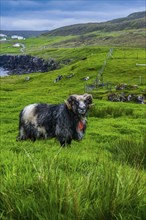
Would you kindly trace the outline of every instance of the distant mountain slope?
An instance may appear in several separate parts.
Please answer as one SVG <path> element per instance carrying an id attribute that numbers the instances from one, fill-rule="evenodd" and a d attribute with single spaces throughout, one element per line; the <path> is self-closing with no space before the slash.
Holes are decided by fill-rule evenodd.
<path id="1" fill-rule="evenodd" d="M 144 12 L 136 12 L 131 14 L 124 18 L 120 18 L 109 21 L 112 23 L 119 23 L 125 21 L 129 21 L 137 19 L 145 18 L 146 20 L 146 11 L 142 11 Z"/>
<path id="2" fill-rule="evenodd" d="M 1 35 L 2 34 L 5 34 L 9 36 L 16 35 L 22 36 L 26 38 L 30 37 L 34 37 L 39 36 L 44 33 L 48 31 L 30 31 L 32 30 L 28 31 L 22 30 L 19 31 L 15 30 L 17 31 L 13 30 L 15 31 L 5 30 L 0 30 Z"/>
<path id="3" fill-rule="evenodd" d="M 115 19 L 110 21 L 99 23 L 93 23 L 77 24 L 63 27 L 55 29 L 56 30 L 49 31 L 43 34 L 44 35 L 58 36 L 77 35 L 88 34 L 86 33 L 97 31 L 119 31 L 123 30 L 136 29 L 145 28 L 146 26 L 146 11 L 142 11 L 144 12 L 136 12 L 131 14 L 124 18 Z"/>

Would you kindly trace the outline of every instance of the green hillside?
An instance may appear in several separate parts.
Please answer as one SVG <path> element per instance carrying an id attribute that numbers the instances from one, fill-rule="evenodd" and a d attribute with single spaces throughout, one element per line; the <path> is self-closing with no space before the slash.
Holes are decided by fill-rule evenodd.
<path id="1" fill-rule="evenodd" d="M 62 41 L 53 43 L 52 46 L 55 47 L 76 47 L 84 45 L 89 46 L 93 45 L 96 46 L 119 46 L 141 47 L 145 48 L 146 44 L 145 45 L 146 33 L 145 29 L 134 29 L 132 30 L 112 31 L 105 31 L 107 32 L 102 31 L 98 31 L 90 32 L 90 33 L 77 36 L 68 36 L 66 37 L 70 39 L 63 39 Z"/>
<path id="2" fill-rule="evenodd" d="M 112 55 L 108 60 L 102 76 L 102 81 L 105 85 L 108 81 L 111 87 L 103 86 L 97 86 L 95 89 L 87 91 L 88 85 L 93 85 L 106 59 L 111 47 L 93 46 L 67 47 L 53 47 L 52 44 L 56 44 L 65 40 L 69 40 L 70 36 L 65 39 L 62 37 L 57 37 L 47 38 L 47 37 L 27 39 L 25 53 L 45 58 L 53 57 L 62 64 L 61 68 L 54 71 L 43 73 L 36 73 L 28 75 L 1 77 L 1 98 L 0 107 L 1 111 L 0 118 L 1 133 L 0 144 L 1 144 L 0 165 L 1 180 L 0 185 L 0 218 L 6 220 L 10 219 L 55 220 L 71 220 L 75 219 L 84 220 L 93 220 L 110 219 L 127 220 L 146 219 L 146 187 L 145 183 L 146 175 L 146 113 L 144 104 L 138 104 L 134 102 L 109 102 L 107 99 L 108 94 L 112 93 L 141 94 L 146 98 L 146 66 L 136 66 L 136 63 L 141 64 L 145 63 L 146 55 L 144 48 L 131 48 L 113 47 Z M 39 140 L 35 142 L 28 141 L 16 142 L 16 137 L 18 133 L 18 120 L 20 110 L 25 106 L 31 103 L 63 103 L 66 98 L 72 93 L 82 94 L 86 92 L 91 93 L 94 99 L 94 105 L 90 111 L 88 117 L 88 123 L 85 138 L 80 142 L 72 142 L 71 147 L 61 148 L 55 139 L 47 140 Z M 12 48 L 8 42 L 2 45 L 2 49 L 1 53 L 20 54 L 19 48 Z M 116 91 L 115 86 L 120 83 L 126 83 L 132 86 L 136 84 L 139 88 L 133 89 L 131 86 L 128 90 Z M 63 79 L 55 84 L 54 81 L 58 75 L 62 75 Z M 84 81 L 83 78 L 89 76 L 89 81 Z M 75 75 L 71 78 L 66 77 L 71 74 Z M 27 76 L 31 77 L 29 81 L 25 80 Z"/>
<path id="3" fill-rule="evenodd" d="M 133 13 L 124 18 L 120 18 L 105 22 L 97 23 L 90 23 L 70 25 L 68 26 L 58 28 L 47 32 L 41 36 L 45 36 L 50 39 L 50 37 L 59 37 L 66 36 L 66 38 L 59 42 L 56 42 L 51 45 L 54 47 L 77 47 L 83 45 L 89 46 L 93 45 L 97 46 L 124 46 L 137 47 L 141 47 L 145 48 L 146 44 L 145 42 L 146 34 L 145 27 L 146 29 L 146 13 L 144 10 L 143 12 L 139 12 Z"/>

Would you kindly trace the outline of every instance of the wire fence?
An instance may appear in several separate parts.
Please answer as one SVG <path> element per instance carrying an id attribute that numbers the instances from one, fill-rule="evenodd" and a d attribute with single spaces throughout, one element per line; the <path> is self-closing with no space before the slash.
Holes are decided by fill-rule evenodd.
<path id="1" fill-rule="evenodd" d="M 91 91 L 92 90 L 98 87 L 98 86 L 102 86 L 104 85 L 103 78 L 103 74 L 106 66 L 107 66 L 108 61 L 112 56 L 113 58 L 113 53 L 114 49 L 112 48 L 110 48 L 109 52 L 107 54 L 102 66 L 99 70 L 97 76 L 93 82 L 92 84 L 87 84 L 86 82 L 85 87 L 85 92 Z M 112 85 L 110 84 L 109 86 L 108 84 L 106 85 L 109 90 Z"/>

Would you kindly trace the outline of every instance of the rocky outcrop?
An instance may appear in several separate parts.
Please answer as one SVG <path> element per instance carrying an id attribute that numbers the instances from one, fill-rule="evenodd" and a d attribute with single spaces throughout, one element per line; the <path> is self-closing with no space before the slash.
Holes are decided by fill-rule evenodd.
<path id="1" fill-rule="evenodd" d="M 15 55 L 17 56 L 11 55 L 1 55 L 0 58 L 0 67 L 4 68 L 5 70 L 9 71 L 9 75 L 16 74 L 26 74 L 36 72 L 46 72 L 60 68 L 59 67 L 59 63 L 57 62 L 52 58 L 45 60 L 41 58 L 35 57 L 28 55 Z"/>

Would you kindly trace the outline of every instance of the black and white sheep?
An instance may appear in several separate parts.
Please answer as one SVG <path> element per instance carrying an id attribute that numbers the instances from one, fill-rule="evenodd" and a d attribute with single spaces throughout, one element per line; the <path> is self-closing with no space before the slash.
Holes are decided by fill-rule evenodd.
<path id="1" fill-rule="evenodd" d="M 60 142 L 61 146 L 65 146 L 67 144 L 71 144 L 71 140 L 80 140 L 83 138 L 86 128 L 86 118 L 87 112 L 89 108 L 92 104 L 92 95 L 88 94 L 82 95 L 73 95 L 69 96 L 68 100 L 63 104 L 31 104 L 27 106 L 22 110 L 20 114 L 19 127 L 19 132 L 17 140 L 23 140 L 30 139 L 34 141 L 37 139 L 44 139 L 56 137 L 56 139 Z"/>

